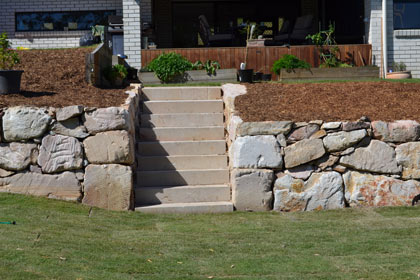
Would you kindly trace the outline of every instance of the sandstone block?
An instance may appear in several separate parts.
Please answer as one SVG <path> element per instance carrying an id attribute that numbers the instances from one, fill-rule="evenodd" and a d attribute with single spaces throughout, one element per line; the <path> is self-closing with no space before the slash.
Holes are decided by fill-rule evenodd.
<path id="1" fill-rule="evenodd" d="M 28 172 L 26 173 L 21 173 L 5 178 L 0 178 L 0 192 L 6 192 L 30 195 L 41 196 L 57 199 L 76 201 L 80 199 L 81 195 L 81 186 L 74 173 L 66 172 L 56 175 L 48 175 Z"/>
<path id="2" fill-rule="evenodd" d="M 234 168 L 281 168 L 283 164 L 283 159 L 281 155 L 280 147 L 274 136 L 266 135 L 262 135 L 258 136 L 250 136 L 238 137 L 233 144 L 231 148 L 231 156 Z"/>
<path id="3" fill-rule="evenodd" d="M 357 172 L 348 172 L 343 175 L 346 191 L 346 198 L 351 206 L 397 206 L 410 205 L 413 198 L 420 193 L 420 182 L 414 180 L 406 181 L 399 180 L 394 178 L 381 175 L 364 174 Z"/>
<path id="4" fill-rule="evenodd" d="M 334 133 L 328 134 L 324 139 L 323 137 L 323 142 L 325 147 L 328 152 L 335 152 L 344 150 L 356 144 L 365 137 L 367 136 L 367 132 L 363 129 L 364 130 L 356 130 L 348 132 L 342 131 Z"/>
<path id="5" fill-rule="evenodd" d="M 64 121 L 58 122 L 56 122 L 52 125 L 51 130 L 53 133 L 68 136 L 84 139 L 90 135 L 87 132 L 86 127 L 80 124 L 80 122 L 78 118 L 72 118 Z"/>
<path id="6" fill-rule="evenodd" d="M 267 121 L 265 122 L 244 122 L 238 125 L 237 132 L 238 136 L 244 136 L 265 135 L 272 135 L 285 134 L 289 133 L 292 128 L 293 122 L 289 121 Z"/>
<path id="7" fill-rule="evenodd" d="M 271 210 L 272 194 L 271 186 L 274 179 L 273 171 L 269 170 L 240 170 L 236 169 L 232 171 L 232 197 L 235 208 L 240 211 L 267 211 Z"/>
<path id="8" fill-rule="evenodd" d="M 11 171 L 5 170 L 0 168 L 0 178 L 8 177 L 14 174 L 16 173 Z"/>
<path id="9" fill-rule="evenodd" d="M 74 105 L 76 106 L 69 106 L 61 108 L 58 109 L 56 113 L 56 119 L 59 121 L 63 121 L 79 116 L 83 113 L 84 109 L 84 107 L 79 105 Z"/>
<path id="10" fill-rule="evenodd" d="M 133 204 L 133 193 L 132 172 L 130 167 L 116 164 L 111 164 L 109 165 L 88 165 L 85 170 L 84 190 L 85 194 L 82 202 L 85 204 L 111 210 L 128 210 L 132 208 Z"/>
<path id="11" fill-rule="evenodd" d="M 359 148 L 355 150 L 352 154 L 341 157 L 340 164 L 347 167 L 361 171 L 365 171 L 370 172 L 388 174 L 396 174 L 401 172 L 400 168 L 397 163 L 396 158 L 396 154 L 393 148 L 387 144 L 383 142 L 376 140 L 372 140 L 368 146 L 363 148 Z"/>
<path id="12" fill-rule="evenodd" d="M 396 159 L 399 165 L 403 166 L 402 178 L 407 179 L 420 179 L 420 142 L 411 142 L 399 145 L 395 150 L 396 152 Z"/>
<path id="13" fill-rule="evenodd" d="M 27 140 L 40 137 L 44 134 L 51 120 L 51 118 L 44 110 L 36 108 L 26 107 L 13 107 L 6 110 L 5 114 L 2 119 L 3 127 L 3 132 L 5 141 L 9 142 L 16 141 Z"/>
<path id="14" fill-rule="evenodd" d="M 286 168 L 291 168 L 307 163 L 311 161 L 322 157 L 325 153 L 323 142 L 321 139 L 305 139 L 292 145 L 285 148 L 285 162 Z"/>
<path id="15" fill-rule="evenodd" d="M 84 124 L 89 132 L 95 134 L 99 132 L 114 130 L 126 130 L 130 129 L 129 119 L 129 115 L 127 110 L 119 107 L 110 107 L 106 108 L 100 108 L 94 111 L 85 112 L 84 117 Z"/>
<path id="16" fill-rule="evenodd" d="M 11 171 L 18 171 L 26 169 L 31 162 L 36 162 L 36 158 L 38 154 L 37 144 L 23 143 L 17 143 L 13 142 L 8 144 L 0 144 L 0 168 L 2 168 Z"/>
<path id="17" fill-rule="evenodd" d="M 344 122 L 342 125 L 342 130 L 344 131 L 348 131 L 364 129 L 368 129 L 372 126 L 371 125 L 369 122 L 359 121 L 351 121 L 347 122 Z"/>
<path id="18" fill-rule="evenodd" d="M 67 136 L 57 135 L 49 135 L 43 138 L 38 159 L 38 163 L 41 167 L 44 173 L 54 173 L 63 171 L 68 170 L 80 169 L 83 165 L 83 150 L 80 142 L 76 138 Z"/>
<path id="19" fill-rule="evenodd" d="M 409 120 L 402 120 L 389 123 L 380 121 L 376 121 L 372 122 L 374 138 L 378 139 L 382 141 L 400 143 L 414 141 L 418 140 L 420 136 L 420 125 L 418 122 Z"/>
<path id="20" fill-rule="evenodd" d="M 321 128 L 327 130 L 331 130 L 338 129 L 340 128 L 342 123 L 340 122 L 326 122 L 328 123 L 324 123 Z"/>
<path id="21" fill-rule="evenodd" d="M 311 175 L 316 170 L 315 166 L 311 165 L 303 165 L 289 169 L 286 170 L 285 173 L 290 175 L 294 178 L 302 179 L 304 180 L 308 179 Z"/>
<path id="22" fill-rule="evenodd" d="M 84 144 L 86 156 L 90 163 L 101 164 L 109 163 L 130 164 L 134 163 L 134 149 L 133 144 L 127 131 L 109 131 L 107 132 L 99 133 L 84 140 L 83 144 Z"/>
<path id="23" fill-rule="evenodd" d="M 290 142 L 299 141 L 305 139 L 307 139 L 319 130 L 319 126 L 315 124 L 309 124 L 309 125 L 301 127 L 293 131 L 288 137 L 288 141 Z"/>

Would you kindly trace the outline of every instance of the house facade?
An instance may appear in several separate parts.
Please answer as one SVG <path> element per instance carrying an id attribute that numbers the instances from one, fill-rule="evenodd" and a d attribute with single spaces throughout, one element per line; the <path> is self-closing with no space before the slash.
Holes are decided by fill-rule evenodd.
<path id="1" fill-rule="evenodd" d="M 275 32 L 280 18 L 295 17 L 307 14 L 314 15 L 314 29 L 325 28 L 331 22 L 336 24 L 338 44 L 367 43 L 372 45 L 372 59 L 375 65 L 381 66 L 385 57 L 387 69 L 391 68 L 393 62 L 404 62 L 415 77 L 420 77 L 420 8 L 420 0 L 358 0 L 345 7 L 341 1 L 331 0 L 312 0 L 282 1 L 264 0 L 260 1 L 244 0 L 202 0 L 41 0 L 18 0 L 12 1 L 0 0 L 2 9 L 0 11 L 0 32 L 7 32 L 12 40 L 14 47 L 47 48 L 78 47 L 80 37 L 88 31 L 86 27 L 92 21 L 102 21 L 108 14 L 122 15 L 124 19 L 124 42 L 125 52 L 131 65 L 138 68 L 141 66 L 142 35 L 157 44 L 158 48 L 199 47 L 200 40 L 197 31 L 197 16 L 205 13 L 211 25 L 225 28 L 237 24 L 238 19 L 253 18 L 259 21 L 270 21 L 273 32 Z M 382 21 L 385 3 L 386 21 Z M 67 23 L 62 24 L 60 20 Z"/>

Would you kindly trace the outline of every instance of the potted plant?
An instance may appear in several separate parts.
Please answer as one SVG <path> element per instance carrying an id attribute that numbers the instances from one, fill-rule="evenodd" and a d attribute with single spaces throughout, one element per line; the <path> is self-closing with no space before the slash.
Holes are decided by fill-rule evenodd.
<path id="1" fill-rule="evenodd" d="M 11 44 L 9 41 L 6 33 L 2 33 L 0 36 L 0 94 L 19 93 L 20 91 L 21 77 L 24 70 L 13 70 L 14 66 L 20 62 L 19 56 L 15 51 L 11 49 Z"/>
<path id="2" fill-rule="evenodd" d="M 112 86 L 119 87 L 121 87 L 124 83 L 124 79 L 128 76 L 128 72 L 124 65 L 119 64 L 113 65 L 115 66 L 105 68 L 104 73 L 105 78 L 110 82 Z"/>
<path id="3" fill-rule="evenodd" d="M 253 32 L 254 34 L 255 25 L 250 26 L 249 24 L 247 27 L 247 39 L 245 55 L 245 62 L 240 64 L 240 69 L 238 70 L 238 74 L 239 82 L 241 82 L 252 83 L 253 79 L 253 69 L 247 69 L 248 51 L 248 41 L 252 38 Z"/>
<path id="4" fill-rule="evenodd" d="M 407 71 L 405 63 L 401 62 L 400 63 L 396 62 L 393 62 L 392 66 L 392 70 L 388 73 L 387 72 L 386 78 L 389 79 L 409 79 L 413 76 L 411 76 L 411 71 Z"/>

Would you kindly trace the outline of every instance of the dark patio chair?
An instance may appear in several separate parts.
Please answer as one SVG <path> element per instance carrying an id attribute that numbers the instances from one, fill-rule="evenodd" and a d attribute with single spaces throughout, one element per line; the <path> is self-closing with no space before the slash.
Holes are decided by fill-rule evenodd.
<path id="1" fill-rule="evenodd" d="M 281 41 L 288 42 L 290 37 L 290 22 L 289 20 L 285 20 L 279 32 L 274 36 L 274 40 L 279 41 Z"/>
<path id="2" fill-rule="evenodd" d="M 307 41 L 306 37 L 312 32 L 313 28 L 313 15 L 304 15 L 306 16 L 298 17 L 296 20 L 293 30 L 290 34 L 281 34 L 277 36 L 273 37 L 275 41 L 281 41 L 289 43 L 289 44 L 294 43 L 303 43 Z"/>
<path id="3" fill-rule="evenodd" d="M 201 38 L 204 44 L 204 46 L 208 47 L 213 46 L 224 46 L 228 45 L 228 46 L 232 45 L 233 41 L 234 41 L 234 37 L 233 33 L 228 33 L 212 34 L 211 31 L 210 27 L 206 18 L 203 14 L 198 17 L 199 21 L 199 26 L 200 24 L 199 33 Z"/>

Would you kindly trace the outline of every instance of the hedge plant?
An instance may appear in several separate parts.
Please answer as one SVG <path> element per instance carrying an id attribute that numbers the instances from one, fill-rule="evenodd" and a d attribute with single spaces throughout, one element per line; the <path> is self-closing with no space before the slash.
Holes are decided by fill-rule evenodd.
<path id="1" fill-rule="evenodd" d="M 293 71 L 295 69 L 308 69 L 310 68 L 310 64 L 304 61 L 297 58 L 296 56 L 287 54 L 280 58 L 279 60 L 275 61 L 272 67 L 272 71 L 278 75 L 280 75 L 280 73 L 281 69 L 285 69 L 289 73 Z"/>
<path id="2" fill-rule="evenodd" d="M 164 53 L 158 56 L 157 58 L 153 59 L 147 67 L 148 70 L 153 71 L 158 78 L 164 83 L 176 82 L 176 81 L 184 79 L 185 71 L 192 70 L 193 66 L 191 62 L 181 55 L 173 52 L 168 53 Z"/>

